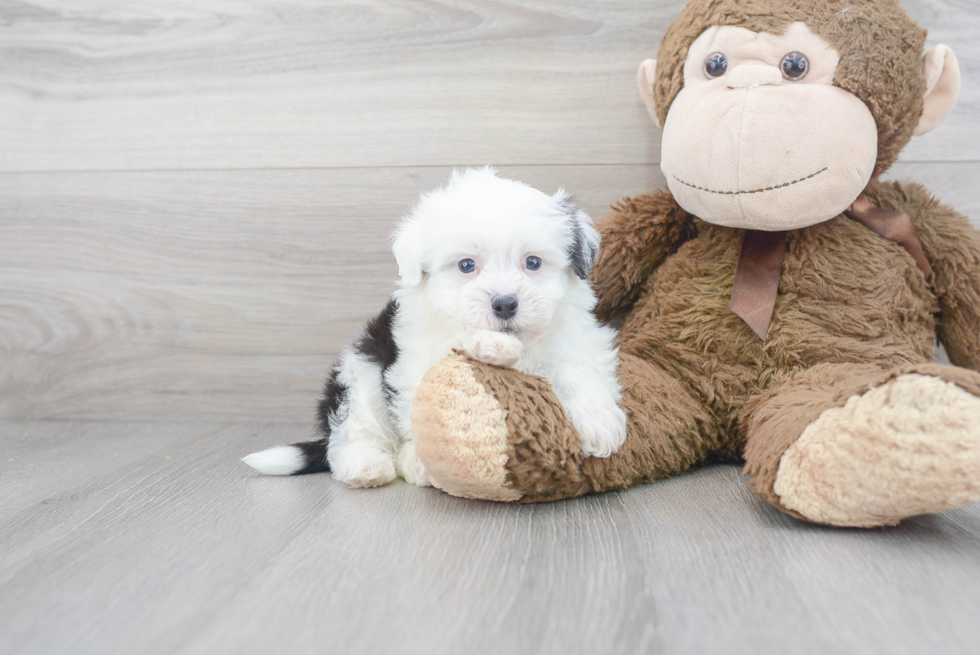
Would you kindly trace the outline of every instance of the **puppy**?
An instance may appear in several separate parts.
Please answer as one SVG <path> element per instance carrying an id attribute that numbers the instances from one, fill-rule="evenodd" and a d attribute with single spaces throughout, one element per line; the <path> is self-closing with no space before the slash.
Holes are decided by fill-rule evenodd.
<path id="1" fill-rule="evenodd" d="M 320 440 L 269 449 L 246 456 L 243 461 L 264 474 L 283 475 L 327 471 L 352 487 L 373 487 L 389 483 L 397 474 L 423 487 L 429 483 L 423 465 L 415 455 L 410 426 L 411 401 L 427 369 L 457 349 L 478 361 L 546 377 L 581 436 L 584 456 L 609 457 L 626 438 L 626 416 L 617 404 L 620 398 L 614 330 L 598 324 L 592 312 L 596 299 L 587 279 L 599 248 L 599 236 L 590 219 L 562 190 L 550 197 L 520 182 L 500 178 L 490 167 L 454 173 L 446 186 L 423 196 L 394 232 L 393 250 L 401 278 L 391 299 L 354 344 L 344 351 L 329 375 L 319 409 Z"/>

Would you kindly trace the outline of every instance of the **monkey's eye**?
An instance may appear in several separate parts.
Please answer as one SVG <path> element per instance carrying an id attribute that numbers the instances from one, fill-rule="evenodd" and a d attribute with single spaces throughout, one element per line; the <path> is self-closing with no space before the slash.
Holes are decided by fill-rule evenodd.
<path id="1" fill-rule="evenodd" d="M 809 68 L 809 62 L 805 55 L 799 52 L 792 52 L 785 55 L 781 61 L 780 66 L 784 78 L 793 81 L 799 80 L 807 75 Z"/>
<path id="2" fill-rule="evenodd" d="M 528 270 L 535 271 L 539 270 L 542 266 L 542 262 L 540 258 L 535 256 L 528 256 L 525 261 L 525 266 Z"/>
<path id="3" fill-rule="evenodd" d="M 704 66 L 704 72 L 708 78 L 718 78 L 726 73 L 728 66 L 728 61 L 726 56 L 720 52 L 716 52 L 709 55 L 706 60 Z"/>
<path id="4" fill-rule="evenodd" d="M 476 264 L 474 260 L 467 258 L 459 261 L 458 266 L 459 269 L 462 273 L 467 274 L 474 272 L 476 269 Z"/>

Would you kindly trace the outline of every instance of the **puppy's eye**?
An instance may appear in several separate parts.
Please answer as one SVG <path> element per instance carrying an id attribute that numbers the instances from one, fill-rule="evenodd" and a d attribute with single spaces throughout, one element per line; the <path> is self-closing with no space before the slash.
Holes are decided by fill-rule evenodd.
<path id="1" fill-rule="evenodd" d="M 727 56 L 720 52 L 716 52 L 709 55 L 705 61 L 704 66 L 704 72 L 708 78 L 716 78 L 720 77 L 726 73 L 728 66 Z"/>
<path id="2" fill-rule="evenodd" d="M 805 55 L 799 52 L 792 52 L 785 55 L 781 61 L 780 66 L 784 78 L 793 81 L 799 80 L 806 76 L 809 70 L 809 63 Z"/>
<path id="3" fill-rule="evenodd" d="M 525 261 L 525 266 L 528 270 L 535 271 L 539 270 L 541 268 L 542 262 L 540 258 L 535 256 L 528 256 Z"/>
<path id="4" fill-rule="evenodd" d="M 465 274 L 473 273 L 476 269 L 476 264 L 474 260 L 466 258 L 458 262 L 458 266 L 459 270 Z"/>

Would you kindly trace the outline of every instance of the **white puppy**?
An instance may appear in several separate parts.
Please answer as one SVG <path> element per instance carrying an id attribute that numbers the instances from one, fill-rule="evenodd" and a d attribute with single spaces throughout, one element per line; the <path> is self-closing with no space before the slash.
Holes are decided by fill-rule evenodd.
<path id="1" fill-rule="evenodd" d="M 428 478 L 411 442 L 410 411 L 414 393 L 429 368 L 456 349 L 476 360 L 546 377 L 581 436 L 584 456 L 609 457 L 626 438 L 626 416 L 621 409 L 614 330 L 599 325 L 591 312 L 597 301 L 587 279 L 599 248 L 599 236 L 588 216 L 562 190 L 550 197 L 522 183 L 501 178 L 490 167 L 454 173 L 446 187 L 424 195 L 395 231 L 393 247 L 401 280 L 383 312 L 369 323 L 361 338 L 344 352 L 328 378 L 319 409 L 320 441 L 276 447 L 247 456 L 243 461 L 263 473 L 281 475 L 325 471 L 354 488 L 385 485 L 399 473 L 409 481 L 424 486 Z"/>

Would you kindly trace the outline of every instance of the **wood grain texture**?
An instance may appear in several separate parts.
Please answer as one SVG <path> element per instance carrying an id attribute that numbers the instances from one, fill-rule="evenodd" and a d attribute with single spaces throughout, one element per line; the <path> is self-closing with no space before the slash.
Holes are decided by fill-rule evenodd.
<path id="1" fill-rule="evenodd" d="M 655 56 L 662 34 L 685 3 L 675 0 L 492 0 L 189 1 L 155 2 L 21 0 L 0 5 L 0 171 L 210 169 L 497 164 L 657 164 L 660 134 L 647 117 L 635 88 L 635 70 L 643 58 Z M 904 161 L 980 161 L 980 133 L 974 128 L 980 105 L 980 4 L 970 0 L 905 0 L 910 14 L 931 30 L 929 44 L 946 43 L 956 51 L 965 77 L 960 103 L 942 128 L 912 143 L 902 155 Z"/>
<path id="2" fill-rule="evenodd" d="M 338 353 L 384 304 L 397 276 L 387 236 L 420 193 L 448 180 L 449 168 L 53 174 L 0 174 L 0 418 L 156 418 L 223 417 L 229 419 L 312 420 L 314 404 L 326 371 Z M 622 193 L 637 193 L 664 183 L 655 167 L 523 167 L 501 171 L 553 192 L 562 184 L 579 195 L 586 209 L 598 215 Z"/>
<path id="3" fill-rule="evenodd" d="M 542 505 L 520 507 L 455 499 L 435 490 L 398 483 L 376 490 L 351 490 L 324 475 L 277 478 L 259 476 L 236 460 L 252 450 L 295 438 L 305 425 L 238 423 L 0 422 L 0 653 L 328 653 L 332 652 L 449 653 L 802 653 L 973 653 L 980 634 L 980 506 L 910 520 L 895 528 L 868 530 L 825 529 L 794 521 L 756 500 L 736 467 L 721 466 L 626 491 Z"/>
<path id="4" fill-rule="evenodd" d="M 339 352 L 383 304 L 397 275 L 386 237 L 421 189 L 430 189 L 448 178 L 449 168 L 24 174 L 0 174 L 0 418 L 126 418 L 260 420 L 310 420 L 324 374 Z M 564 167 L 507 167 L 502 172 L 550 191 L 564 183 L 597 218 L 622 194 L 636 194 L 664 185 L 657 166 L 568 166 Z M 919 179 L 945 201 L 980 220 L 979 163 L 898 164 L 892 173 L 898 179 Z"/>
<path id="5" fill-rule="evenodd" d="M 602 2 L 542 0 L 411 0 L 120 2 L 109 0 L 0 2 L 0 417 L 309 420 L 326 367 L 389 293 L 395 273 L 386 238 L 395 222 L 421 192 L 442 183 L 451 165 L 504 163 L 503 172 L 549 190 L 565 184 L 596 218 L 617 198 L 660 187 L 659 136 L 637 97 L 633 76 L 638 61 L 655 54 L 660 37 L 684 3 L 661 0 Z M 930 43 L 946 42 L 958 52 L 965 80 L 961 103 L 939 130 L 913 141 L 891 174 L 920 180 L 964 213 L 980 218 L 980 134 L 973 127 L 980 105 L 980 6 L 969 1 L 919 0 L 905 2 L 909 12 L 931 30 Z"/>

